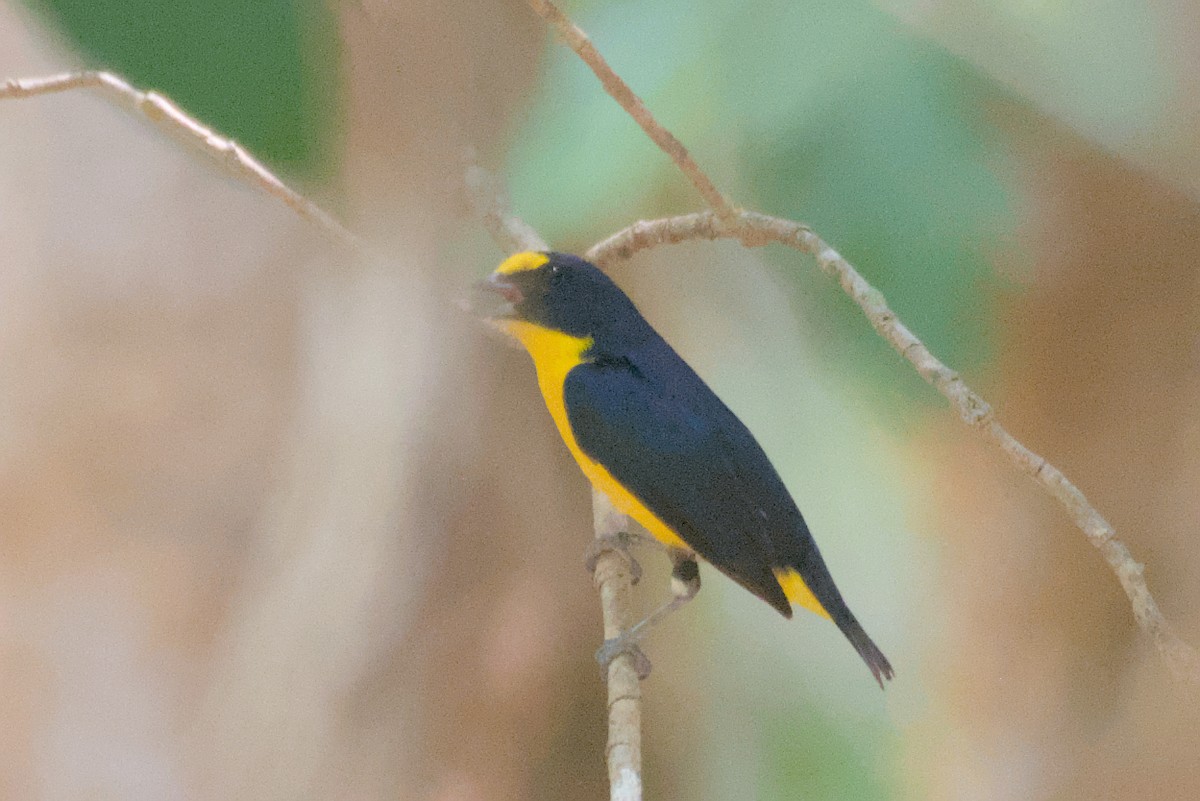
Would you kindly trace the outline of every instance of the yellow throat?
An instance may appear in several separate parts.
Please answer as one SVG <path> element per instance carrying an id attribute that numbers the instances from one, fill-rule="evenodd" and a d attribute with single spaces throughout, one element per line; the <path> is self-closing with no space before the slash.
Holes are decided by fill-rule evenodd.
<path id="1" fill-rule="evenodd" d="M 574 458 L 593 485 L 607 496 L 618 510 L 634 519 L 658 539 L 669 546 L 690 550 L 684 541 L 660 520 L 638 499 L 616 480 L 604 466 L 592 459 L 581 450 L 571 429 L 565 405 L 563 389 L 566 378 L 571 369 L 588 360 L 586 355 L 594 343 L 591 337 L 577 337 L 524 321 L 506 320 L 501 325 L 506 332 L 521 342 L 532 358 L 537 372 L 539 388 L 560 435 Z"/>

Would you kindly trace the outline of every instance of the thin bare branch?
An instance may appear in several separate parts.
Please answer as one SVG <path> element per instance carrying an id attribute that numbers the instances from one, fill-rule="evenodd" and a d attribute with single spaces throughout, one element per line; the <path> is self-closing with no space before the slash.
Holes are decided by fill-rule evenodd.
<path id="1" fill-rule="evenodd" d="M 743 210 L 732 220 L 721 220 L 714 212 L 708 211 L 649 221 L 639 221 L 593 246 L 585 256 L 602 267 L 645 249 L 692 240 L 736 239 L 751 247 L 776 242 L 813 256 L 823 271 L 836 279 L 844 291 L 856 302 L 878 334 L 915 367 L 916 371 L 946 398 L 965 424 L 996 444 L 1019 470 L 1032 478 L 1064 507 L 1073 522 L 1100 552 L 1124 588 L 1139 626 L 1148 634 L 1172 672 L 1180 678 L 1200 683 L 1200 661 L 1195 650 L 1178 636 L 1164 616 L 1144 581 L 1143 566 L 1136 562 L 1111 525 L 1063 473 L 1013 437 L 997 422 L 991 406 L 962 380 L 959 374 L 932 355 L 926 346 L 896 317 L 883 296 L 841 255 L 807 227 L 799 223 Z"/>
<path id="2" fill-rule="evenodd" d="M 608 741 L 606 752 L 611 801 L 642 801 L 641 762 L 641 709 L 640 680 L 633 656 L 624 652 L 611 661 L 607 670 L 608 706 Z M 593 580 L 600 597 L 606 640 L 619 636 L 629 625 L 631 613 L 632 561 L 616 534 L 630 530 L 631 521 L 615 509 L 603 493 L 593 490 L 594 533 L 597 543 Z M 476 162 L 474 152 L 467 155 L 466 182 L 473 207 L 501 249 L 509 253 L 527 250 L 547 250 L 547 245 L 534 229 L 511 212 L 502 183 Z"/>
<path id="3" fill-rule="evenodd" d="M 98 90 L 103 96 L 117 105 L 150 121 L 162 129 L 196 146 L 239 178 L 259 187 L 285 204 L 304 219 L 316 225 L 328 236 L 340 244 L 359 250 L 364 247 L 361 239 L 309 199 L 286 184 L 234 140 L 222 136 L 198 121 L 165 96 L 153 91 L 141 91 L 113 73 L 102 71 L 83 71 L 44 77 L 6 80 L 0 88 L 0 100 L 33 97 L 85 88 Z"/>
<path id="4" fill-rule="evenodd" d="M 837 279 L 843 290 L 855 300 L 879 335 L 911 363 L 920 375 L 946 397 L 964 422 L 997 444 L 1019 469 L 1039 482 L 1067 511 L 1074 523 L 1103 555 L 1129 597 L 1137 624 L 1149 635 L 1174 674 L 1200 684 L 1200 656 L 1174 632 L 1145 584 L 1142 565 L 1136 562 L 1110 525 L 1063 473 L 1010 435 L 995 419 L 991 407 L 962 381 L 961 377 L 933 355 L 892 312 L 881 293 L 869 284 L 842 256 L 805 225 L 753 212 L 736 210 L 687 156 L 683 145 L 657 123 L 646 108 L 596 52 L 585 33 L 548 0 L 529 0 L 531 7 L 556 28 L 572 48 L 600 78 L 606 90 L 668 154 L 673 152 L 664 142 L 674 143 L 685 156 L 683 160 L 671 156 L 699 189 L 712 211 L 636 223 L 590 248 L 587 258 L 600 265 L 650 247 L 696 239 L 735 238 L 749 248 L 776 241 L 814 256 L 823 271 Z"/>
<path id="5" fill-rule="evenodd" d="M 607 674 L 608 696 L 608 739 L 606 755 L 610 786 L 610 801 L 642 801 L 641 703 L 640 679 L 633 657 L 625 652 L 609 663 Z M 632 575 L 630 558 L 616 549 L 616 535 L 629 530 L 630 520 L 616 510 L 604 494 L 593 489 L 594 532 L 597 540 L 605 543 L 596 560 L 593 581 L 600 595 L 603 613 L 605 640 L 618 638 L 630 625 Z"/>
<path id="6" fill-rule="evenodd" d="M 723 219 L 731 219 L 736 213 L 734 206 L 717 188 L 705 172 L 697 165 L 684 145 L 669 131 L 659 123 L 643 102 L 613 70 L 591 42 L 587 34 L 549 0 L 527 0 L 532 9 L 554 27 L 567 44 L 599 78 L 604 89 L 637 123 L 656 145 L 666 153 L 692 183 L 707 204 Z"/>
<path id="7" fill-rule="evenodd" d="M 506 189 L 494 175 L 479 165 L 474 150 L 467 153 L 465 181 L 474 210 L 501 249 L 508 253 L 549 250 L 549 246 L 533 228 L 512 213 Z"/>

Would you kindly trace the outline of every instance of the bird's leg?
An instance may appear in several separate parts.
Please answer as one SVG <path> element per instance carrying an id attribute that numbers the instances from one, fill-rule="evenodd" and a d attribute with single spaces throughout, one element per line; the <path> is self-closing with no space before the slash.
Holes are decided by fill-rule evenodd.
<path id="1" fill-rule="evenodd" d="M 649 676 L 651 665 L 637 644 L 653 627 L 694 598 L 700 588 L 700 577 L 695 555 L 690 551 L 669 547 L 668 552 L 673 564 L 671 583 L 673 597 L 638 623 L 614 638 L 606 641 L 596 654 L 596 658 L 606 676 L 609 664 L 621 653 L 629 653 L 633 655 L 640 679 Z"/>

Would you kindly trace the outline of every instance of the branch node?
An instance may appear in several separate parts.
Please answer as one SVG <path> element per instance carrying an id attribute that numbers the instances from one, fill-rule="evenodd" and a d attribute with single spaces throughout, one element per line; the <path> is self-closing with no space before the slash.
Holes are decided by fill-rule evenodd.
<path id="1" fill-rule="evenodd" d="M 965 388 L 963 419 L 970 426 L 979 428 L 990 424 L 995 416 L 991 405 L 974 392 L 965 387 L 961 379 L 956 376 L 957 382 Z"/>

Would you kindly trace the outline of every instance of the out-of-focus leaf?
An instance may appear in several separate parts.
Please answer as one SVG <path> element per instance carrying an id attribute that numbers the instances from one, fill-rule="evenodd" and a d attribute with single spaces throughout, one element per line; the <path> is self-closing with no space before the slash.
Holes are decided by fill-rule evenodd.
<path id="1" fill-rule="evenodd" d="M 734 17 L 724 40 L 735 76 L 727 100 L 730 119 L 738 120 L 751 206 L 810 223 L 887 296 L 892 306 L 936 353 L 959 369 L 977 363 L 987 355 L 988 311 L 995 293 L 1002 290 L 988 262 L 1008 224 L 1008 197 L 994 170 L 1003 166 L 1002 156 L 989 142 L 984 127 L 961 98 L 987 96 L 991 90 L 951 57 L 911 37 L 869 4 L 823 1 L 800 4 L 757 3 Z M 898 372 L 908 376 L 848 302 L 830 303 L 825 279 L 810 269 L 796 269 L 796 258 L 787 256 L 812 331 L 841 330 L 841 336 L 826 339 L 832 360 L 866 368 L 881 380 L 894 381 Z"/>
<path id="2" fill-rule="evenodd" d="M 330 174 L 336 103 L 338 38 L 332 15 L 324 4 L 311 0 L 265 0 L 250 3 L 234 0 L 28 0 L 82 51 L 89 65 L 118 72 L 139 87 L 156 89 L 170 96 L 187 111 L 275 165 L 297 175 L 315 178 Z"/>
<path id="3" fill-rule="evenodd" d="M 664 191 L 678 190 L 683 196 L 680 209 L 699 208 L 699 202 L 669 159 L 649 140 L 634 121 L 603 91 L 597 79 L 573 52 L 556 40 L 549 43 L 549 63 L 538 96 L 514 138 L 509 171 L 515 207 L 554 243 L 584 243 L 638 217 L 660 213 L 655 202 Z M 696 4 L 678 0 L 649 3 L 623 0 L 591 4 L 579 20 L 613 67 L 650 106 L 660 120 L 679 135 L 699 128 L 712 113 L 718 99 L 708 75 L 709 40 L 716 32 L 701 23 Z"/>
<path id="4" fill-rule="evenodd" d="M 783 801 L 800 798 L 810 801 L 840 801 L 845 798 L 866 801 L 891 799 L 890 783 L 886 778 L 886 766 L 881 764 L 881 733 L 877 731 L 846 733 L 838 721 L 829 719 L 823 708 L 811 703 L 784 704 L 771 719 L 761 721 L 759 750 L 763 762 L 758 773 L 761 783 L 757 797 L 763 801 Z"/>
<path id="5" fill-rule="evenodd" d="M 1071 126 L 1081 134 L 1121 153 L 1138 154 L 1161 140 L 1179 101 L 1172 93 L 1172 70 L 1188 68 L 1175 62 L 1177 57 L 1162 29 L 1171 22 L 1171 6 L 1106 0 L 1095 2 L 1032 2 L 1028 0 L 969 0 L 965 2 L 929 4 L 913 0 L 886 0 L 884 6 L 945 44 L 1042 109 Z"/>

